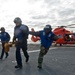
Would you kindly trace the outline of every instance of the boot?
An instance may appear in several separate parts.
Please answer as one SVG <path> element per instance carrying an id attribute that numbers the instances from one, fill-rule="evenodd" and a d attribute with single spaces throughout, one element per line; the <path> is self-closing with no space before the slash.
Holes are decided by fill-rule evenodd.
<path id="1" fill-rule="evenodd" d="M 36 66 L 40 69 L 42 69 L 42 63 L 38 63 L 38 66 Z"/>

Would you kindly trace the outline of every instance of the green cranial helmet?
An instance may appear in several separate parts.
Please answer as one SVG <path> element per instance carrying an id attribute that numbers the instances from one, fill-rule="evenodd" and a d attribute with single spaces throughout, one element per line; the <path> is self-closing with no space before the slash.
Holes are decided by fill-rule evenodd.
<path id="1" fill-rule="evenodd" d="M 14 20 L 14 23 L 22 23 L 22 20 L 18 17 L 17 16 Z"/>

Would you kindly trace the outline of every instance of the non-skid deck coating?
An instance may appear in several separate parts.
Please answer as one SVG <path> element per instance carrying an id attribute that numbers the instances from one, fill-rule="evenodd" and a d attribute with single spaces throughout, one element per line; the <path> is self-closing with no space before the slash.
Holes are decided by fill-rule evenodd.
<path id="1" fill-rule="evenodd" d="M 15 56 L 15 47 L 12 47 L 9 52 L 9 56 L 6 60 L 4 55 L 3 61 L 2 59 L 1 61 L 0 59 L 0 75 L 75 75 L 75 47 L 51 47 L 48 53 L 46 54 L 48 55 L 45 55 L 43 63 L 43 69 L 41 69 L 41 70 L 37 68 L 37 63 L 39 52 L 39 45 L 29 45 L 28 47 L 28 51 L 30 58 L 29 57 L 29 62 L 27 63 L 25 62 L 25 58 L 22 51 L 21 53 L 22 57 L 23 69 L 15 69 L 14 66 L 16 65 Z M 0 47 L 0 54 L 1 52 L 1 45 Z"/>

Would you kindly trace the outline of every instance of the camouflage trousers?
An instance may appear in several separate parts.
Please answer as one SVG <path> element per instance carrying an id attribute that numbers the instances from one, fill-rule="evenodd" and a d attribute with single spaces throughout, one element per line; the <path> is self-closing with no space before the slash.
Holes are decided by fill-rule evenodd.
<path id="1" fill-rule="evenodd" d="M 46 48 L 42 46 L 40 46 L 40 51 L 38 59 L 38 66 L 42 67 L 43 59 L 44 55 L 46 55 L 49 49 L 50 48 Z"/>

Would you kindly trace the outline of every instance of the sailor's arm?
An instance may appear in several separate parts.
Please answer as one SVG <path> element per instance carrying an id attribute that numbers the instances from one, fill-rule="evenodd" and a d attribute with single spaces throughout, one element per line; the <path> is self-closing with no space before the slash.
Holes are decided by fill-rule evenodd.
<path id="1" fill-rule="evenodd" d="M 29 34 L 36 36 L 40 36 L 40 32 L 38 30 L 37 32 L 29 31 Z"/>

